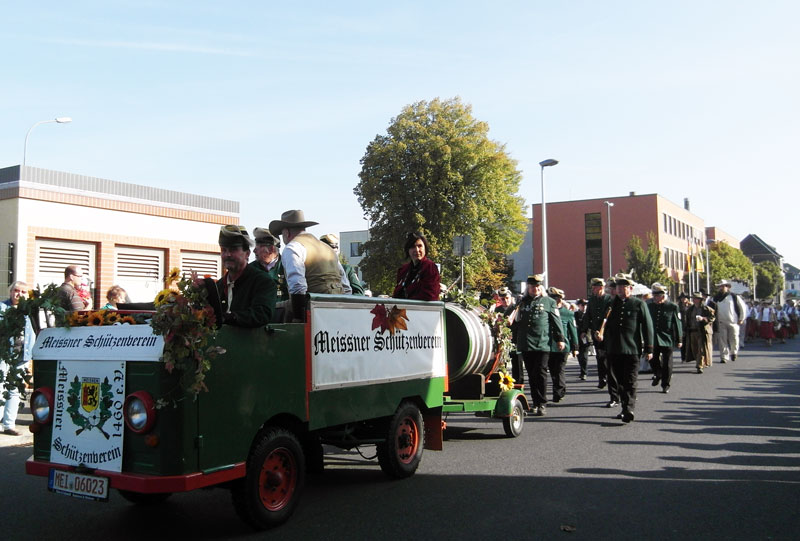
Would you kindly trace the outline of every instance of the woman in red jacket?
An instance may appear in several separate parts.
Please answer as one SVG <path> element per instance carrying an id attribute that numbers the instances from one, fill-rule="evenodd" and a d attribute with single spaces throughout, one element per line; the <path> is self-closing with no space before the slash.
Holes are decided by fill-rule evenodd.
<path id="1" fill-rule="evenodd" d="M 408 254 L 410 261 L 402 266 L 398 271 L 397 278 L 397 283 L 392 296 L 396 298 L 401 298 L 430 301 L 439 300 L 440 288 L 440 275 L 437 267 L 427 256 L 429 249 L 428 241 L 422 233 L 417 232 L 409 235 L 404 246 L 404 251 Z"/>

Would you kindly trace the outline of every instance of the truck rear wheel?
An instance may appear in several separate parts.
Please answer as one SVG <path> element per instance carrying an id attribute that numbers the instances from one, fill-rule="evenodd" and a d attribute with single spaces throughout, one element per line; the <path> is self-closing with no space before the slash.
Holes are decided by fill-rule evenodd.
<path id="1" fill-rule="evenodd" d="M 521 399 L 518 397 L 514 400 L 514 404 L 510 416 L 502 418 L 503 425 L 505 432 L 508 437 L 516 437 L 521 434 L 524 426 L 524 407 Z"/>
<path id="2" fill-rule="evenodd" d="M 413 402 L 403 402 L 389 422 L 389 430 L 385 441 L 377 445 L 377 453 L 379 464 L 384 473 L 390 477 L 398 479 L 409 477 L 415 473 L 421 460 L 423 449 L 423 420 L 419 409 Z"/>
<path id="3" fill-rule="evenodd" d="M 232 489 L 233 503 L 238 515 L 246 522 L 256 529 L 267 529 L 284 523 L 295 510 L 304 484 L 305 474 L 305 461 L 302 449 L 295 435 L 286 430 L 276 428 L 266 431 L 252 451 L 248 459 L 246 477 L 238 482 Z"/>

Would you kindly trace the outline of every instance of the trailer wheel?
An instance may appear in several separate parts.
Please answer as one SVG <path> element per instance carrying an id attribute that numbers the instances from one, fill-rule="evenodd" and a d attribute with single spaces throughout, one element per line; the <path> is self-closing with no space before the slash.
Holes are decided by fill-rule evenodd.
<path id="1" fill-rule="evenodd" d="M 119 494 L 128 501 L 135 504 L 145 506 L 151 506 L 160 504 L 167 500 L 171 495 L 171 493 L 142 493 L 125 490 L 118 490 Z"/>
<path id="2" fill-rule="evenodd" d="M 518 396 L 514 401 L 514 404 L 510 416 L 502 418 L 503 425 L 505 432 L 508 437 L 516 437 L 521 434 L 524 426 L 524 407 L 522 402 Z"/>
<path id="3" fill-rule="evenodd" d="M 234 485 L 232 492 L 234 506 L 238 515 L 251 526 L 260 530 L 267 529 L 284 523 L 292 514 L 296 507 L 303 487 L 305 475 L 305 462 L 302 449 L 295 435 L 286 430 L 276 428 L 267 431 L 256 444 L 248 459 L 246 477 Z"/>
<path id="4" fill-rule="evenodd" d="M 424 432 L 422 416 L 418 407 L 411 402 L 403 402 L 389 422 L 389 430 L 385 441 L 377 445 L 377 455 L 380 466 L 384 473 L 390 477 L 398 479 L 409 477 L 414 474 L 420 463 L 423 450 L 423 436 Z"/>

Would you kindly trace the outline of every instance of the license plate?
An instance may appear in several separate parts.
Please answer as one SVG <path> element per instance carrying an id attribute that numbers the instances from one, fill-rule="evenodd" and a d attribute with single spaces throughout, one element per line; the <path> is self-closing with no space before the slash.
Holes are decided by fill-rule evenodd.
<path id="1" fill-rule="evenodd" d="M 108 501 L 109 483 L 109 479 L 105 477 L 101 477 L 66 471 L 55 469 L 51 469 L 49 473 L 48 484 L 48 489 L 53 492 L 64 494 L 79 498 L 103 501 Z"/>

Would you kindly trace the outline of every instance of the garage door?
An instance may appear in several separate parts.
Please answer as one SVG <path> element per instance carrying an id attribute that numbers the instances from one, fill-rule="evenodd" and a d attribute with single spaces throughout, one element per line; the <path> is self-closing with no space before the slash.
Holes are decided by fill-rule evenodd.
<path id="1" fill-rule="evenodd" d="M 152 302 L 156 296 L 163 288 L 165 272 L 164 263 L 164 250 L 116 246 L 115 253 L 114 284 L 120 286 L 125 289 L 131 302 Z"/>
<path id="2" fill-rule="evenodd" d="M 75 265 L 80 268 L 84 276 L 90 280 L 90 286 L 94 295 L 95 273 L 95 262 L 96 248 L 95 244 L 45 239 L 36 239 L 36 257 L 34 277 L 35 284 L 43 288 L 49 283 L 60 284 L 64 282 L 64 268 L 70 265 Z"/>
<path id="3" fill-rule="evenodd" d="M 189 276 L 192 271 L 196 271 L 199 277 L 209 276 L 215 280 L 219 278 L 220 274 L 220 258 L 218 254 L 205 253 L 201 252 L 182 252 L 181 257 L 181 269 L 184 276 Z"/>

